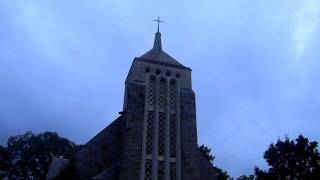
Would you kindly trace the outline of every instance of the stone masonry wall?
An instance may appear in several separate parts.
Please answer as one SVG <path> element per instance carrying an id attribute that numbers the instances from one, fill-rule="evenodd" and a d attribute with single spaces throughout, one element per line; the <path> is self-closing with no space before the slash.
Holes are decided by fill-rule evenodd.
<path id="1" fill-rule="evenodd" d="M 216 178 L 215 172 L 208 161 L 203 157 L 199 150 L 197 142 L 197 135 L 196 116 L 195 95 L 193 91 L 189 89 L 182 89 L 180 98 L 181 112 L 181 120 L 182 156 L 182 180 L 215 180 Z"/>
<path id="2" fill-rule="evenodd" d="M 126 126 L 123 133 L 123 146 L 121 166 L 120 180 L 139 180 L 140 178 L 141 163 L 142 155 L 143 130 L 144 113 L 145 91 L 145 85 L 131 83 L 127 85 L 128 87 L 127 98 L 127 108 L 125 113 L 126 115 Z"/>
<path id="3" fill-rule="evenodd" d="M 121 152 L 121 145 L 122 141 L 121 139 L 122 131 L 124 124 L 125 120 L 122 115 L 108 126 L 93 138 L 85 145 L 75 154 L 75 164 L 79 178 L 80 179 L 90 179 L 96 176 L 105 170 L 110 168 L 118 164 L 119 164 Z"/>

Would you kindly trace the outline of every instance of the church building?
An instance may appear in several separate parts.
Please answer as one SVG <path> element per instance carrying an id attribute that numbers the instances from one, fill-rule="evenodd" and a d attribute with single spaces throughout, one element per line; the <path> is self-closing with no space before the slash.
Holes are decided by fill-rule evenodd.
<path id="1" fill-rule="evenodd" d="M 155 35 L 153 48 L 141 56 L 134 59 L 125 82 L 125 89 L 123 110 L 118 118 L 93 138 L 76 153 L 74 163 L 79 179 L 135 180 L 216 180 L 216 173 L 210 163 L 199 151 L 197 140 L 195 92 L 192 90 L 191 69 L 183 65 L 164 51 L 162 47 L 161 38 L 158 25 L 158 30 Z"/>

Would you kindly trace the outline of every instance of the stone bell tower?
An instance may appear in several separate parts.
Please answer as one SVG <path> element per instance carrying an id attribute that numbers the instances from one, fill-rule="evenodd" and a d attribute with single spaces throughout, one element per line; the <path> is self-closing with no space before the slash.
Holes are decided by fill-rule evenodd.
<path id="1" fill-rule="evenodd" d="M 145 54 L 134 60 L 126 82 L 126 97 L 124 110 L 129 111 L 127 96 L 130 92 L 132 86 L 143 85 L 145 94 L 143 119 L 141 166 L 140 179 L 161 179 L 175 179 L 180 180 L 182 176 L 181 143 L 181 100 L 181 95 L 183 89 L 187 90 L 191 90 L 191 70 L 185 67 L 162 50 L 161 41 L 161 35 L 159 31 L 156 34 L 153 48 Z"/>
<path id="2" fill-rule="evenodd" d="M 125 89 L 124 106 L 120 117 L 91 140 L 75 155 L 75 163 L 78 170 L 79 179 L 109 179 L 132 180 L 211 180 L 216 179 L 215 173 L 209 162 L 203 157 L 198 148 L 197 139 L 195 95 L 192 89 L 191 76 L 191 69 L 183 65 L 163 51 L 161 41 L 161 34 L 158 29 L 155 35 L 154 44 L 152 49 L 141 56 L 135 58 L 132 64 L 125 83 Z"/>

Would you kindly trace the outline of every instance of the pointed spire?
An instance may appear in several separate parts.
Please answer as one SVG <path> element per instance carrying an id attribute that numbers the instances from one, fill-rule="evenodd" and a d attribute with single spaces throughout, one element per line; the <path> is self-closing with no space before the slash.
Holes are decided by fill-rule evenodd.
<path id="1" fill-rule="evenodd" d="M 157 31 L 155 35 L 155 37 L 153 49 L 155 52 L 156 53 L 161 54 L 162 50 L 161 37 L 161 33 L 159 31 L 159 24 L 163 22 L 163 21 L 160 20 L 160 17 L 157 17 L 159 18 L 154 20 L 156 23 L 157 21 Z"/>
<path id="2" fill-rule="evenodd" d="M 161 33 L 159 32 L 158 31 L 155 35 L 154 43 L 153 50 L 157 53 L 161 53 L 162 51 L 161 37 Z"/>
<path id="3" fill-rule="evenodd" d="M 169 55 L 164 51 L 162 50 L 161 35 L 160 31 L 159 30 L 159 24 L 164 21 L 161 21 L 159 16 L 158 19 L 153 20 L 156 21 L 158 25 L 157 30 L 157 31 L 155 34 L 154 44 L 151 50 L 150 50 L 138 58 L 164 63 L 179 66 L 183 66 L 183 65 Z"/>

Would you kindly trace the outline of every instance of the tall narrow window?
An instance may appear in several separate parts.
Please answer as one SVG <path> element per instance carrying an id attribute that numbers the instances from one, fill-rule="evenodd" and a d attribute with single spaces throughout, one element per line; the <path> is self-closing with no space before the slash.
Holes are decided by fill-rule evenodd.
<path id="1" fill-rule="evenodd" d="M 176 157 L 177 157 L 176 153 L 176 149 L 177 145 L 176 146 L 177 140 L 177 126 L 176 121 L 177 123 L 176 106 L 176 88 L 177 88 L 175 80 L 170 82 L 169 91 L 169 99 L 170 102 L 169 107 L 170 111 L 169 120 L 169 156 L 174 160 L 170 162 L 169 166 L 169 174 L 170 180 L 176 180 Z"/>
<path id="2" fill-rule="evenodd" d="M 155 114 L 154 110 L 156 93 L 156 81 L 155 77 L 150 77 L 147 90 L 147 106 L 145 126 L 146 130 L 145 139 L 145 150 L 146 154 L 145 165 L 145 175 L 144 179 L 147 180 L 151 180 L 152 176 L 152 155 L 154 143 L 154 137 L 153 133 L 155 118 Z"/>
<path id="3" fill-rule="evenodd" d="M 148 159 L 147 159 L 145 163 L 145 178 L 143 179 L 147 180 L 151 180 L 152 178 L 152 160 Z"/>
<path id="4" fill-rule="evenodd" d="M 165 79 L 161 79 L 159 89 L 159 109 L 162 110 L 165 108 L 166 100 L 166 83 Z"/>
<path id="5" fill-rule="evenodd" d="M 147 128 L 146 135 L 146 153 L 148 154 L 152 154 L 153 146 L 153 136 L 154 118 L 154 111 L 150 110 L 149 109 L 147 113 L 146 126 L 146 130 Z M 148 92 L 148 99 L 147 99 L 149 107 L 153 107 L 153 106 L 155 102 L 155 94 L 156 82 L 154 77 L 150 77 L 149 81 Z"/>
<path id="6" fill-rule="evenodd" d="M 165 124 L 166 116 L 165 112 L 166 99 L 166 81 L 165 79 L 161 79 L 160 81 L 159 88 L 159 116 L 158 127 L 158 152 L 159 156 L 164 156 L 165 148 Z"/>
<path id="7" fill-rule="evenodd" d="M 159 112 L 159 123 L 158 130 L 159 128 L 158 135 L 159 133 L 158 138 L 158 152 L 160 156 L 163 156 L 164 155 L 165 147 L 165 114 L 163 112 Z"/>
<path id="8" fill-rule="evenodd" d="M 148 97 L 147 101 L 148 99 L 148 104 L 149 106 L 153 106 L 154 102 L 155 92 L 155 84 L 156 84 L 154 76 L 153 78 L 152 76 L 149 80 L 148 93 L 147 91 L 148 95 L 147 97 Z"/>
<path id="9" fill-rule="evenodd" d="M 157 178 L 158 176 L 157 180 L 164 180 L 164 161 L 158 161 L 158 167 Z"/>
<path id="10" fill-rule="evenodd" d="M 170 83 L 169 96 L 170 100 L 169 98 L 170 102 L 169 107 L 171 112 L 174 112 L 175 111 L 176 101 L 176 96 L 175 98 L 176 94 L 176 85 L 175 81 L 171 81 Z"/>
<path id="11" fill-rule="evenodd" d="M 176 116 L 175 114 L 171 114 L 170 117 L 170 157 L 176 157 Z"/>
<path id="12" fill-rule="evenodd" d="M 170 114 L 169 123 L 170 123 L 169 128 L 170 136 L 169 134 L 170 140 L 170 157 L 176 157 L 176 116 L 175 112 L 176 108 L 176 83 L 175 81 L 171 81 L 170 84 L 169 94 L 170 102 L 170 107 L 169 105 L 170 110 Z"/>
<path id="13" fill-rule="evenodd" d="M 170 162 L 170 180 L 176 180 L 176 162 Z"/>
<path id="14" fill-rule="evenodd" d="M 153 144 L 153 126 L 154 116 L 154 112 L 152 111 L 148 111 L 147 118 L 146 127 L 147 125 L 146 140 L 146 153 L 148 154 L 152 154 Z"/>

